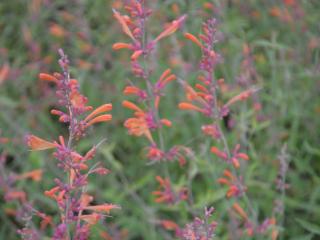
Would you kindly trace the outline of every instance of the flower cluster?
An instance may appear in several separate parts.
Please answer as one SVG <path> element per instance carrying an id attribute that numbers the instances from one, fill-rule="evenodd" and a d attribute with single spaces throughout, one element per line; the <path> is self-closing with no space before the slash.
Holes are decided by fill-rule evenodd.
<path id="1" fill-rule="evenodd" d="M 146 155 L 151 162 L 170 161 L 177 159 L 182 166 L 185 161 L 185 156 L 190 155 L 190 149 L 180 145 L 174 146 L 167 150 L 164 149 L 164 140 L 161 132 L 163 127 L 172 127 L 172 121 L 160 117 L 159 107 L 161 99 L 164 95 L 164 89 L 169 83 L 176 80 L 176 76 L 172 73 L 171 69 L 164 70 L 160 76 L 156 77 L 152 74 L 153 70 L 147 65 L 147 60 L 151 55 L 157 42 L 162 39 L 176 32 L 184 21 L 186 17 L 185 15 L 170 23 L 156 38 L 149 40 L 146 36 L 146 22 L 152 11 L 147 8 L 143 0 L 137 1 L 128 1 L 124 8 L 128 11 L 129 16 L 123 16 L 114 9 L 114 16 L 120 24 L 124 33 L 131 38 L 132 43 L 115 43 L 112 48 L 115 50 L 126 48 L 132 51 L 131 60 L 131 70 L 134 76 L 144 81 L 146 88 L 139 87 L 133 84 L 126 86 L 123 92 L 126 95 L 132 95 L 139 99 L 137 104 L 126 100 L 121 103 L 124 107 L 134 111 L 134 116 L 126 120 L 124 124 L 130 135 L 145 137 L 149 142 Z M 154 135 L 158 135 L 159 141 L 155 140 Z"/>
<path id="2" fill-rule="evenodd" d="M 182 200 L 186 200 L 188 197 L 188 193 L 186 188 L 182 188 L 177 192 L 174 191 L 170 182 L 169 179 L 163 179 L 162 177 L 158 176 L 156 178 L 160 185 L 160 187 L 158 191 L 154 191 L 152 194 L 156 196 L 155 202 L 160 203 L 174 204 Z"/>
<path id="3" fill-rule="evenodd" d="M 226 195 L 229 198 L 238 198 L 243 197 L 246 201 L 253 219 L 256 215 L 249 198 L 246 195 L 247 188 L 244 184 L 243 178 L 238 172 L 243 160 L 248 162 L 249 156 L 241 151 L 241 144 L 236 144 L 232 149 L 229 145 L 222 129 L 222 121 L 230 112 L 231 106 L 239 101 L 243 101 L 254 95 L 258 91 L 258 87 L 253 87 L 251 78 L 253 73 L 253 69 L 247 69 L 247 72 L 242 74 L 243 85 L 247 89 L 235 95 L 225 102 L 220 96 L 228 90 L 223 79 L 215 79 L 215 67 L 221 60 L 221 56 L 215 52 L 214 47 L 217 40 L 216 23 L 216 19 L 210 19 L 203 24 L 202 29 L 203 33 L 199 35 L 199 38 L 190 33 L 185 33 L 185 38 L 193 42 L 201 49 L 202 55 L 199 65 L 200 73 L 198 77 L 199 83 L 195 84 L 195 89 L 185 82 L 182 83 L 186 93 L 186 101 L 180 103 L 179 108 L 183 110 L 189 110 L 199 112 L 213 122 L 202 126 L 202 130 L 204 134 L 211 137 L 218 144 L 211 147 L 211 152 L 217 157 L 229 165 L 230 170 L 226 169 L 223 174 L 224 176 L 218 179 L 218 182 L 228 187 Z M 248 235 L 260 234 L 265 233 L 268 227 L 275 224 L 274 220 L 267 220 L 261 225 L 254 220 L 250 220 L 250 218 L 237 202 L 233 206 L 234 211 L 242 218 Z M 249 49 L 245 47 L 246 60 L 243 64 L 243 68 L 251 66 Z"/>
<path id="4" fill-rule="evenodd" d="M 49 81 L 55 83 L 57 88 L 56 93 L 59 105 L 65 108 L 65 111 L 54 109 L 51 110 L 51 114 L 58 116 L 60 122 L 69 124 L 69 134 L 67 142 L 63 136 L 59 136 L 58 141 L 51 142 L 33 135 L 28 135 L 26 139 L 28 146 L 34 151 L 38 150 L 55 149 L 53 156 L 57 159 L 57 166 L 63 170 L 67 175 L 66 179 L 55 178 L 55 185 L 52 189 L 45 191 L 45 195 L 57 202 L 61 216 L 61 221 L 55 228 L 53 239 L 88 239 L 91 226 L 95 224 L 113 209 L 120 208 L 113 204 L 90 205 L 94 198 L 85 192 L 85 188 L 88 183 L 88 176 L 92 174 L 104 175 L 109 173 L 108 169 L 104 168 L 100 162 L 89 167 L 90 160 L 94 157 L 98 146 L 93 146 L 89 151 L 84 154 L 78 153 L 75 149 L 74 143 L 85 135 L 85 130 L 90 126 L 96 123 L 110 121 L 113 115 L 105 113 L 112 109 L 112 104 L 105 104 L 93 110 L 92 106 L 87 106 L 88 99 L 79 92 L 79 85 L 77 80 L 70 77 L 69 66 L 69 60 L 62 50 L 59 50 L 60 58 L 59 63 L 62 69 L 62 73 L 55 73 L 52 75 L 44 73 L 38 74 L 41 81 Z M 82 115 L 88 112 L 91 112 L 84 117 Z"/>
<path id="5" fill-rule="evenodd" d="M 23 228 L 18 230 L 17 233 L 24 239 L 41 239 L 42 232 L 48 227 L 52 225 L 52 218 L 44 213 L 34 209 L 31 202 L 28 199 L 28 195 L 26 191 L 19 189 L 16 185 L 21 181 L 25 181 L 29 180 L 33 181 L 38 182 L 42 179 L 43 172 L 41 169 L 37 169 L 19 174 L 14 173 L 10 172 L 9 175 L 5 166 L 7 157 L 6 153 L 0 153 L 0 185 L 3 192 L 5 203 L 15 202 L 19 203 L 19 208 L 7 207 L 4 210 L 4 212 L 9 218 L 12 217 L 19 221 L 23 223 Z M 40 227 L 35 227 L 31 220 L 36 216 L 40 219 Z"/>
<path id="6" fill-rule="evenodd" d="M 178 239 L 187 240 L 208 240 L 212 239 L 215 235 L 214 233 L 217 226 L 217 223 L 214 221 L 210 221 L 209 219 L 214 211 L 214 207 L 207 208 L 206 206 L 204 213 L 204 218 L 195 217 L 193 221 L 190 223 L 186 224 L 184 228 L 180 228 L 177 224 L 169 220 L 163 220 L 161 221 L 161 225 L 166 229 L 170 231 L 175 231 L 175 235 Z"/>

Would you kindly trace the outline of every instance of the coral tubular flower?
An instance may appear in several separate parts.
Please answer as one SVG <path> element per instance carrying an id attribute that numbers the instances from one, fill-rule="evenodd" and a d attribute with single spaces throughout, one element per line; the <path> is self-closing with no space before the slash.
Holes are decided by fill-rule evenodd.
<path id="1" fill-rule="evenodd" d="M 193 101 L 195 100 L 202 104 L 202 105 L 206 106 L 208 105 L 206 100 L 201 97 L 198 92 L 197 92 L 190 86 L 186 84 L 185 85 L 185 89 L 187 98 L 189 101 Z"/>
<path id="2" fill-rule="evenodd" d="M 123 91 L 124 94 L 127 95 L 135 95 L 139 97 L 144 98 L 146 97 L 146 93 L 144 91 L 137 87 L 133 86 L 126 86 L 124 90 Z"/>
<path id="3" fill-rule="evenodd" d="M 130 86 L 126 86 L 123 92 L 125 95 L 129 95 L 133 94 L 134 95 L 139 95 L 137 94 L 141 91 L 140 90 L 138 87 Z"/>
<path id="4" fill-rule="evenodd" d="M 208 93 L 208 92 L 207 88 L 200 84 L 196 84 L 195 87 L 199 90 L 203 92 Z"/>
<path id="5" fill-rule="evenodd" d="M 171 127 L 172 126 L 172 122 L 170 120 L 166 119 L 161 119 L 160 122 L 164 125 L 168 127 Z"/>
<path id="6" fill-rule="evenodd" d="M 90 126 L 96 123 L 109 121 L 112 120 L 112 115 L 110 114 L 103 114 L 105 115 L 101 115 L 91 120 L 87 123 L 87 126 Z"/>
<path id="7" fill-rule="evenodd" d="M 185 38 L 190 40 L 196 44 L 201 48 L 203 47 L 202 44 L 198 39 L 198 38 L 193 35 L 194 34 L 189 33 L 185 33 L 184 36 Z"/>
<path id="8" fill-rule="evenodd" d="M 112 104 L 105 104 L 101 106 L 96 109 L 85 118 L 84 121 L 88 121 L 88 120 L 93 118 L 95 116 L 99 114 L 104 112 L 111 111 L 112 109 Z"/>
<path id="9" fill-rule="evenodd" d="M 174 222 L 170 220 L 161 220 L 161 225 L 167 230 L 174 230 L 179 229 L 179 226 Z"/>
<path id="10" fill-rule="evenodd" d="M 143 53 L 143 51 L 142 50 L 138 50 L 136 51 L 131 55 L 131 59 L 132 61 L 136 61 Z"/>
<path id="11" fill-rule="evenodd" d="M 227 107 L 235 103 L 235 102 L 242 101 L 246 99 L 251 96 L 251 95 L 257 91 L 257 89 L 249 89 L 241 93 L 240 94 L 235 96 L 228 101 L 225 105 L 225 107 Z"/>
<path id="12" fill-rule="evenodd" d="M 93 201 L 93 197 L 90 195 L 85 193 L 83 194 L 82 195 L 80 199 L 80 204 L 81 208 L 87 207 L 89 204 L 89 203 Z"/>
<path id="13" fill-rule="evenodd" d="M 26 202 L 27 198 L 27 196 L 25 192 L 23 191 L 10 191 L 4 194 L 6 195 L 4 197 L 6 201 L 14 200 L 17 199 L 21 201 L 22 202 Z"/>
<path id="14" fill-rule="evenodd" d="M 216 155 L 220 158 L 224 159 L 225 160 L 228 158 L 227 153 L 224 152 L 219 150 L 217 147 L 211 147 L 210 151 Z"/>
<path id="15" fill-rule="evenodd" d="M 128 49 L 132 49 L 132 45 L 127 43 L 122 43 L 121 42 L 113 44 L 112 48 L 113 50 Z"/>
<path id="16" fill-rule="evenodd" d="M 40 229 L 43 230 L 49 225 L 53 225 L 52 217 L 48 216 L 47 216 L 44 214 L 38 214 L 38 216 L 42 218 L 40 225 Z"/>
<path id="17" fill-rule="evenodd" d="M 173 74 L 169 76 L 160 82 L 159 83 L 161 88 L 168 84 L 170 82 L 174 80 L 176 80 L 176 76 Z"/>
<path id="18" fill-rule="evenodd" d="M 148 149 L 147 158 L 152 161 L 159 161 L 164 158 L 165 153 L 158 148 L 156 147 L 158 146 L 152 146 L 148 147 Z"/>
<path id="19" fill-rule="evenodd" d="M 28 135 L 26 138 L 27 145 L 33 150 L 37 151 L 49 149 L 58 147 L 57 146 L 57 145 L 51 142 L 45 140 L 33 135 Z"/>
<path id="20" fill-rule="evenodd" d="M 89 206 L 88 206 L 83 209 L 87 210 L 91 210 L 96 212 L 111 213 L 109 212 L 113 209 L 120 209 L 120 206 L 112 204 L 101 204 L 103 205 Z"/>
<path id="21" fill-rule="evenodd" d="M 28 172 L 22 174 L 16 177 L 17 180 L 25 179 L 29 178 L 33 180 L 34 181 L 40 181 L 42 179 L 42 175 L 43 171 L 41 169 L 38 169 Z"/>
<path id="22" fill-rule="evenodd" d="M 224 170 L 223 174 L 225 174 L 223 175 L 227 177 L 231 180 L 234 181 L 235 180 L 235 176 L 229 171 L 231 170 L 226 170 L 228 169 Z"/>
<path id="23" fill-rule="evenodd" d="M 53 24 L 49 27 L 51 28 L 49 29 L 51 34 L 56 37 L 61 38 L 65 37 L 67 34 L 66 30 L 61 26 L 57 24 Z"/>
<path id="24" fill-rule="evenodd" d="M 91 108 L 92 107 L 86 108 L 85 104 L 86 106 L 87 101 L 88 101 L 86 97 L 85 97 L 76 90 L 73 90 L 70 94 L 70 98 L 71 104 L 74 106 L 72 107 L 79 108 L 83 108 L 86 112 L 86 110 L 90 110 Z"/>
<path id="25" fill-rule="evenodd" d="M 154 41 L 156 42 L 163 38 L 168 36 L 172 34 L 177 31 L 178 27 L 179 28 L 186 18 L 186 15 L 181 16 L 179 19 L 172 21 L 172 22 L 169 27 L 165 29 L 162 33 L 160 33 L 156 39 Z"/>
<path id="26" fill-rule="evenodd" d="M 228 199 L 229 198 L 230 198 L 234 196 L 238 196 L 241 192 L 239 188 L 235 185 L 231 185 L 229 188 L 229 189 L 226 195 Z"/>
<path id="27" fill-rule="evenodd" d="M 235 168 L 239 168 L 240 167 L 240 163 L 238 159 L 234 157 L 231 159 L 233 165 L 234 165 Z"/>
<path id="28" fill-rule="evenodd" d="M 141 108 L 138 107 L 138 106 L 131 102 L 126 100 L 125 99 L 122 103 L 122 107 L 123 106 L 130 109 L 135 111 L 138 112 L 143 112 Z"/>
<path id="29" fill-rule="evenodd" d="M 219 178 L 217 181 L 221 184 L 230 185 L 230 183 L 227 179 L 223 178 Z"/>
<path id="30" fill-rule="evenodd" d="M 155 202 L 160 203 L 164 202 L 165 203 L 173 204 L 175 201 L 175 197 L 173 192 L 171 188 L 171 185 L 168 179 L 163 179 L 162 177 L 158 176 L 156 176 L 156 180 L 158 181 L 160 185 L 160 189 L 162 188 L 162 192 L 161 190 L 155 191 L 151 193 L 156 196 Z"/>
<path id="31" fill-rule="evenodd" d="M 172 69 L 166 69 L 162 74 L 159 79 L 159 82 L 163 81 L 169 74 L 170 76 L 171 70 Z"/>
<path id="32" fill-rule="evenodd" d="M 248 161 L 249 159 L 248 155 L 244 153 L 239 153 L 235 156 L 242 159 Z"/>
<path id="33" fill-rule="evenodd" d="M 124 31 L 124 33 L 128 35 L 133 41 L 137 41 L 136 40 L 126 22 L 126 21 L 123 16 L 121 16 L 119 12 L 117 12 L 114 8 L 113 10 L 113 14 L 114 12 L 113 16 L 117 19 L 121 26 L 123 31 Z"/>
<path id="34" fill-rule="evenodd" d="M 53 188 L 44 192 L 44 193 L 47 197 L 54 198 L 55 198 L 55 194 L 61 189 L 59 188 L 61 187 L 57 186 Z"/>
<path id="35" fill-rule="evenodd" d="M 247 220 L 248 216 L 247 215 L 243 209 L 238 203 L 234 203 L 233 206 L 233 208 L 239 216 L 243 218 L 243 220 Z"/>
<path id="36" fill-rule="evenodd" d="M 184 102 L 183 102 L 178 105 L 179 107 L 179 109 L 184 110 L 192 110 L 200 112 L 204 112 L 204 110 L 190 103 Z"/>
<path id="37" fill-rule="evenodd" d="M 39 79 L 43 81 L 47 81 L 57 83 L 58 81 L 59 80 L 55 77 L 49 74 L 44 73 L 40 73 L 39 75 Z"/>
<path id="38" fill-rule="evenodd" d="M 98 222 L 102 217 L 101 215 L 96 213 L 91 213 L 93 214 L 82 215 L 78 218 L 86 222 L 90 225 L 94 225 L 98 223 Z"/>
<path id="39" fill-rule="evenodd" d="M 154 141 L 151 134 L 146 121 L 143 116 L 138 118 L 130 118 L 125 121 L 124 125 L 127 129 L 128 127 L 129 134 L 137 136 L 145 135 L 150 142 L 153 143 L 154 143 Z"/>
<path id="40" fill-rule="evenodd" d="M 203 125 L 201 128 L 201 129 L 205 135 L 208 135 L 215 139 L 219 139 L 221 136 L 221 134 L 218 127 L 216 127 L 218 126 L 213 124 L 211 125 Z"/>

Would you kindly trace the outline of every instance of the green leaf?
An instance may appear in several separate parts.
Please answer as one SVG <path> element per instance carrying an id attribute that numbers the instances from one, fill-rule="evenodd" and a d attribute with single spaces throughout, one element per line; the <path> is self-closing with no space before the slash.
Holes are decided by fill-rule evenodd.
<path id="1" fill-rule="evenodd" d="M 317 225 L 301 219 L 295 218 L 295 222 L 296 221 L 306 230 L 317 235 L 320 235 L 320 226 Z"/>

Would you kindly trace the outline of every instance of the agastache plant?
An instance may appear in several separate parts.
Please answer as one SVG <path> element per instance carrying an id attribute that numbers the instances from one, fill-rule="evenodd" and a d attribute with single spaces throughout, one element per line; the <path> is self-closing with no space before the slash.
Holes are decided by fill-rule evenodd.
<path id="1" fill-rule="evenodd" d="M 124 16 L 114 9 L 114 16 L 120 24 L 124 33 L 130 37 L 132 43 L 124 43 L 118 42 L 113 45 L 113 50 L 128 49 L 132 52 L 131 57 L 131 69 L 132 73 L 137 79 L 141 80 L 145 87 L 140 87 L 135 83 L 125 87 L 124 92 L 125 95 L 131 95 L 136 97 L 138 102 L 134 103 L 126 100 L 121 103 L 124 107 L 134 111 L 134 116 L 125 121 L 124 125 L 128 130 L 128 134 L 136 136 L 143 136 L 148 140 L 149 144 L 146 148 L 146 156 L 152 164 L 162 161 L 172 161 L 177 159 L 182 166 L 185 162 L 185 156 L 191 153 L 189 149 L 180 145 L 176 145 L 166 150 L 162 131 L 164 127 L 171 127 L 171 121 L 165 118 L 161 118 L 159 110 L 161 99 L 164 95 L 164 88 L 171 82 L 176 80 L 176 76 L 172 73 L 171 69 L 165 69 L 160 76 L 156 76 L 153 71 L 148 62 L 157 43 L 162 39 L 172 34 L 178 30 L 185 20 L 186 16 L 184 15 L 173 21 L 155 38 L 150 40 L 147 36 L 146 23 L 152 11 L 146 7 L 146 3 L 142 0 L 136 1 L 128 1 L 125 7 L 129 14 Z M 166 179 L 157 175 L 157 179 L 164 191 L 155 191 L 153 194 L 157 196 L 156 202 L 174 203 L 186 199 L 185 192 L 183 188 L 175 192 L 171 187 L 168 170 L 166 168 Z M 155 135 L 159 137 L 155 141 Z"/>
<path id="2" fill-rule="evenodd" d="M 26 191 L 20 189 L 16 186 L 19 182 L 31 180 L 37 182 L 41 181 L 43 173 L 42 169 L 35 169 L 31 171 L 25 172 L 21 174 L 14 173 L 5 167 L 7 157 L 5 153 L 0 153 L 0 184 L 3 195 L 4 201 L 8 203 L 15 203 L 18 207 L 8 207 L 4 209 L 6 216 L 9 220 L 12 216 L 13 217 L 24 226 L 22 228 L 17 230 L 17 232 L 21 237 L 23 239 L 29 239 L 40 240 L 43 235 L 43 232 L 50 226 L 52 226 L 52 218 L 44 213 L 37 210 L 32 207 L 33 203 L 28 200 L 28 195 Z M 40 226 L 36 226 L 33 221 L 36 216 L 40 222 Z"/>
<path id="3" fill-rule="evenodd" d="M 139 136 L 143 136 L 148 140 L 149 145 L 146 149 L 146 156 L 149 160 L 151 164 L 160 162 L 169 162 L 177 159 L 181 167 L 186 163 L 186 157 L 192 156 L 191 150 L 183 145 L 175 145 L 169 148 L 165 148 L 165 140 L 162 132 L 164 127 L 171 127 L 172 124 L 170 120 L 160 117 L 160 113 L 159 108 L 161 99 L 164 95 L 164 90 L 167 84 L 177 79 L 176 75 L 172 73 L 171 69 L 164 70 L 160 76 L 154 76 L 153 69 L 149 64 L 154 49 L 159 40 L 172 34 L 177 31 L 186 18 L 185 14 L 171 23 L 155 38 L 150 40 L 147 36 L 146 25 L 147 18 L 151 15 L 151 11 L 146 6 L 145 1 L 128 1 L 124 8 L 129 12 L 129 16 L 123 16 L 114 9 L 114 16 L 122 26 L 122 30 L 131 38 L 132 43 L 114 43 L 113 50 L 128 49 L 132 51 L 131 58 L 131 70 L 133 75 L 138 79 L 143 80 L 144 88 L 135 83 L 124 88 L 124 95 L 134 95 L 137 99 L 138 103 L 134 103 L 127 100 L 123 101 L 123 106 L 134 111 L 134 117 L 127 119 L 124 124 L 130 135 Z M 193 223 L 187 224 L 185 228 L 181 228 L 174 222 L 170 220 L 161 220 L 160 223 L 165 229 L 175 231 L 175 236 L 180 239 L 201 239 L 208 240 L 212 238 L 217 223 L 207 220 L 212 215 L 213 207 L 206 211 L 204 220 L 196 217 Z M 151 193 L 156 197 L 154 202 L 170 205 L 176 204 L 183 200 L 188 202 L 188 209 L 191 213 L 192 204 L 189 200 L 189 188 L 183 187 L 176 190 L 171 182 L 170 173 L 165 163 L 164 164 L 164 171 L 165 177 L 156 176 L 156 179 L 160 185 L 158 189 Z"/>
<path id="4" fill-rule="evenodd" d="M 191 41 L 200 48 L 202 55 L 199 64 L 199 69 L 198 82 L 194 88 L 184 81 L 181 81 L 186 93 L 186 101 L 180 103 L 178 107 L 182 110 L 189 110 L 198 112 L 204 115 L 211 123 L 202 126 L 203 133 L 215 141 L 216 145 L 211 147 L 211 152 L 218 158 L 227 164 L 227 168 L 223 173 L 223 177 L 219 178 L 218 182 L 229 187 L 226 194 L 227 198 L 234 198 L 235 200 L 232 206 L 233 211 L 237 216 L 245 231 L 248 236 L 257 236 L 266 233 L 270 226 L 276 225 L 275 218 L 268 218 L 260 225 L 257 220 L 257 214 L 250 199 L 246 194 L 247 188 L 245 185 L 244 180 L 239 171 L 243 161 L 249 161 L 248 155 L 241 150 L 240 143 L 231 148 L 222 129 L 223 120 L 230 112 L 231 107 L 236 103 L 247 99 L 256 93 L 260 89 L 254 86 L 245 86 L 247 89 L 232 97 L 224 103 L 222 96 L 222 89 L 226 87 L 223 79 L 215 79 L 215 69 L 217 64 L 221 63 L 222 58 L 215 50 L 215 45 L 217 42 L 217 23 L 216 19 L 210 19 L 203 23 L 202 32 L 198 37 L 190 33 L 185 33 L 185 38 Z M 240 199 L 244 199 L 250 214 L 245 211 L 238 202 Z M 273 240 L 275 235 L 272 232 Z"/>
<path id="5" fill-rule="evenodd" d="M 59 52 L 60 56 L 59 62 L 62 72 L 53 74 L 39 73 L 39 80 L 55 83 L 57 89 L 56 93 L 59 109 L 52 109 L 51 114 L 59 117 L 59 121 L 68 125 L 68 137 L 59 136 L 57 141 L 48 141 L 34 135 L 28 135 L 26 138 L 28 146 L 34 151 L 50 149 L 54 149 L 53 155 L 56 159 L 58 168 L 64 173 L 65 178 L 54 178 L 55 185 L 50 189 L 45 191 L 45 195 L 55 201 L 58 207 L 60 214 L 60 221 L 55 227 L 52 239 L 81 240 L 89 239 L 90 232 L 90 228 L 106 216 L 112 209 L 119 208 L 117 205 L 105 203 L 100 205 L 90 205 L 94 198 L 85 192 L 88 184 L 88 176 L 92 174 L 104 175 L 109 173 L 110 171 L 102 166 L 100 162 L 93 164 L 89 167 L 90 162 L 95 155 L 97 149 L 100 143 L 93 147 L 85 154 L 78 153 L 76 150 L 76 143 L 85 136 L 87 128 L 97 123 L 110 121 L 113 115 L 105 113 L 112 109 L 112 104 L 105 104 L 95 109 L 87 105 L 88 99 L 79 92 L 79 85 L 76 79 L 71 78 L 69 67 L 69 60 L 66 54 L 60 48 Z"/>

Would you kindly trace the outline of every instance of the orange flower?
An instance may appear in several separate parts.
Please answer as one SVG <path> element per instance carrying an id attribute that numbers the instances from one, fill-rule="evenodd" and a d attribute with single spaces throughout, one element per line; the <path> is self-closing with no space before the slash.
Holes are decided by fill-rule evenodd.
<path id="1" fill-rule="evenodd" d="M 101 204 L 103 205 L 89 206 L 88 206 L 83 209 L 87 210 L 91 210 L 97 212 L 103 212 L 108 213 L 111 211 L 109 210 L 116 209 L 120 209 L 120 207 L 116 205 L 112 204 Z"/>
<path id="2" fill-rule="evenodd" d="M 138 106 L 131 102 L 126 100 L 125 99 L 122 103 L 122 107 L 123 106 L 130 109 L 135 111 L 138 112 L 143 112 L 141 108 L 138 107 Z"/>
<path id="3" fill-rule="evenodd" d="M 53 188 L 44 192 L 44 194 L 48 197 L 53 198 L 57 197 L 55 195 L 60 189 L 61 188 L 57 186 Z"/>
<path id="4" fill-rule="evenodd" d="M 101 106 L 96 109 L 85 118 L 84 121 L 86 121 L 86 122 L 94 117 L 99 114 L 104 112 L 111 111 L 112 109 L 112 104 L 105 104 Z"/>
<path id="5" fill-rule="evenodd" d="M 119 42 L 114 44 L 113 44 L 112 48 L 113 50 L 126 49 L 131 49 L 132 47 L 132 45 L 130 44 Z"/>
<path id="6" fill-rule="evenodd" d="M 233 205 L 233 209 L 237 212 L 237 214 L 243 218 L 243 220 L 247 220 L 248 216 L 247 215 L 243 209 L 238 203 L 234 203 Z"/>
<path id="7" fill-rule="evenodd" d="M 69 182 L 72 187 L 74 180 L 76 176 L 76 173 L 74 169 L 70 169 L 69 174 Z"/>
<path id="8" fill-rule="evenodd" d="M 199 90 L 203 92 L 208 93 L 208 92 L 207 88 L 200 84 L 196 84 L 195 87 Z"/>
<path id="9" fill-rule="evenodd" d="M 103 122 L 110 121 L 112 119 L 112 115 L 110 114 L 103 114 L 105 115 L 101 115 L 91 120 L 87 123 L 87 126 L 89 126 L 99 122 Z"/>
<path id="10" fill-rule="evenodd" d="M 130 118 L 125 121 L 124 125 L 127 129 L 128 127 L 129 134 L 137 136 L 140 136 L 145 135 L 147 138 L 151 143 L 154 143 L 151 133 L 149 129 L 146 121 L 144 118 L 144 116 L 136 118 Z"/>
<path id="11" fill-rule="evenodd" d="M 53 24 L 51 25 L 49 30 L 52 35 L 56 37 L 61 38 L 65 37 L 67 34 L 66 30 L 61 26 L 57 24 Z"/>
<path id="12" fill-rule="evenodd" d="M 200 95 L 202 94 L 197 93 L 192 87 L 187 84 L 185 84 L 185 88 L 186 94 L 187 99 L 190 101 L 196 100 L 197 101 L 206 107 L 207 103 Z"/>
<path id="13" fill-rule="evenodd" d="M 217 183 L 228 185 L 230 185 L 230 183 L 227 179 L 223 178 L 219 178 L 217 181 L 219 182 Z"/>
<path id="14" fill-rule="evenodd" d="M 76 90 L 73 90 L 70 95 L 70 100 L 72 105 L 77 108 L 83 108 L 87 111 L 92 109 L 92 107 L 88 106 L 87 107 L 85 106 L 87 102 L 88 101 L 86 97 L 81 94 Z M 75 82 L 78 81 L 74 79 L 73 81 Z M 73 83 L 76 84 L 78 83 Z"/>
<path id="15" fill-rule="evenodd" d="M 55 77 L 49 74 L 44 73 L 40 73 L 39 75 L 39 79 L 43 81 L 47 81 L 51 82 L 49 81 L 56 83 L 58 82 L 58 79 Z"/>
<path id="16" fill-rule="evenodd" d="M 88 206 L 91 201 L 92 203 L 93 197 L 90 195 L 85 193 L 83 194 L 82 195 L 80 201 L 80 207 L 83 208 Z"/>
<path id="17" fill-rule="evenodd" d="M 123 31 L 124 31 L 124 33 L 128 35 L 133 41 L 137 41 L 136 40 L 126 22 L 126 21 L 123 16 L 121 16 L 114 8 L 113 11 L 114 15 L 113 16 L 117 19 L 121 26 Z"/>
<path id="18" fill-rule="evenodd" d="M 229 188 L 229 189 L 226 195 L 228 199 L 229 198 L 230 198 L 234 196 L 237 196 L 240 192 L 239 188 L 235 185 L 231 185 Z"/>
<path id="19" fill-rule="evenodd" d="M 244 160 L 248 161 L 249 159 L 248 155 L 244 153 L 239 153 L 236 155 L 239 159 L 240 158 Z"/>
<path id="20" fill-rule="evenodd" d="M 159 182 L 160 186 L 160 190 L 156 191 L 153 191 L 152 194 L 156 196 L 155 202 L 160 203 L 164 202 L 167 203 L 173 203 L 175 200 L 173 193 L 171 189 L 171 185 L 169 179 L 165 178 L 164 180 L 162 177 L 158 176 L 156 176 L 156 180 Z"/>
<path id="21" fill-rule="evenodd" d="M 21 175 L 16 177 L 16 179 L 20 180 L 23 179 L 30 178 L 34 181 L 40 181 L 42 177 L 42 170 L 40 169 L 36 169 L 38 170 L 32 170 L 34 171 L 27 172 Z"/>
<path id="22" fill-rule="evenodd" d="M 112 104 L 104 104 L 96 109 L 85 118 L 84 121 L 87 122 L 87 126 L 90 126 L 96 123 L 100 122 L 104 122 L 109 121 L 112 119 L 112 115 L 110 114 L 105 114 L 98 116 L 97 116 L 98 114 L 112 110 Z M 98 117 L 95 117 L 96 116 Z"/>
<path id="23" fill-rule="evenodd" d="M 161 87 L 163 87 L 170 82 L 174 80 L 176 80 L 176 76 L 173 74 L 172 74 L 166 78 L 165 79 L 161 81 Z"/>
<path id="24" fill-rule="evenodd" d="M 251 96 L 251 95 L 257 91 L 259 90 L 257 89 L 249 89 L 245 91 L 244 91 L 237 95 L 231 98 L 225 105 L 225 107 L 227 107 L 233 104 L 238 101 L 242 101 L 246 99 Z"/>
<path id="25" fill-rule="evenodd" d="M 233 165 L 234 165 L 235 168 L 239 168 L 240 167 L 240 163 L 238 159 L 234 157 L 231 159 Z"/>
<path id="26" fill-rule="evenodd" d="M 214 5 L 212 3 L 206 2 L 203 4 L 203 7 L 206 9 L 213 10 L 214 9 Z"/>
<path id="27" fill-rule="evenodd" d="M 235 176 L 228 170 L 227 169 L 223 171 L 225 172 L 223 174 L 231 180 L 234 181 L 235 180 Z"/>
<path id="28" fill-rule="evenodd" d="M 284 3 L 289 6 L 292 6 L 296 4 L 295 0 L 284 0 Z"/>
<path id="29" fill-rule="evenodd" d="M 6 63 L 1 67 L 0 68 L 0 84 L 6 80 L 8 76 L 10 71 L 10 67 L 8 63 Z"/>
<path id="30" fill-rule="evenodd" d="M 210 150 L 211 150 L 211 152 L 218 156 L 218 157 L 226 160 L 228 158 L 227 153 L 224 152 L 219 150 L 218 148 L 213 146 Z"/>
<path id="31" fill-rule="evenodd" d="M 52 219 L 53 218 L 44 214 L 38 214 L 38 216 L 42 218 L 40 225 L 40 229 L 43 230 L 49 225 L 52 225 L 53 224 Z"/>
<path id="32" fill-rule="evenodd" d="M 129 94 L 137 95 L 139 94 L 141 90 L 137 87 L 133 86 L 126 86 L 123 92 L 125 95 L 131 95 Z"/>
<path id="33" fill-rule="evenodd" d="M 161 150 L 155 146 L 152 146 L 148 147 L 148 149 L 147 158 L 154 161 L 158 161 L 162 159 L 164 157 L 165 153 Z"/>
<path id="34" fill-rule="evenodd" d="M 167 230 L 175 230 L 179 228 L 179 227 L 175 222 L 168 220 L 161 220 L 161 225 Z"/>
<path id="35" fill-rule="evenodd" d="M 28 135 L 26 138 L 27 144 L 32 150 L 44 150 L 54 148 L 58 147 L 57 146 L 57 145 L 51 142 L 49 142 L 36 136 L 32 135 Z"/>
<path id="36" fill-rule="evenodd" d="M 177 31 L 178 27 L 179 28 L 186 18 L 186 15 L 181 16 L 179 19 L 172 21 L 172 22 L 169 27 L 165 29 L 162 33 L 160 33 L 156 39 L 154 41 L 156 42 L 163 38 L 168 36 L 172 34 Z"/>
<path id="37" fill-rule="evenodd" d="M 281 9 L 276 6 L 272 7 L 269 11 L 269 14 L 272 16 L 276 17 L 280 17 L 282 14 L 282 13 Z"/>
<path id="38" fill-rule="evenodd" d="M 138 51 L 134 51 L 134 52 L 131 56 L 131 60 L 134 61 L 136 61 L 143 53 L 143 51 L 141 50 L 136 50 Z"/>
<path id="39" fill-rule="evenodd" d="M 184 102 L 183 102 L 178 105 L 181 110 L 192 110 L 200 112 L 204 112 L 204 110 L 190 103 Z"/>
<path id="40" fill-rule="evenodd" d="M 171 69 L 166 69 L 162 74 L 159 79 L 159 82 L 163 81 L 164 78 L 168 76 L 171 72 Z"/>
<path id="41" fill-rule="evenodd" d="M 26 202 L 27 198 L 26 193 L 23 191 L 10 191 L 6 193 L 5 196 L 6 201 L 15 200 L 16 200 L 16 199 L 21 201 L 22 202 Z"/>
<path id="42" fill-rule="evenodd" d="M 185 33 L 184 36 L 185 38 L 190 40 L 196 44 L 201 48 L 203 47 L 202 43 L 197 39 L 199 38 L 196 38 L 193 34 L 189 33 Z"/>
<path id="43" fill-rule="evenodd" d="M 166 119 L 161 119 L 160 121 L 162 124 L 168 126 L 166 127 L 171 127 L 172 126 L 172 122 L 170 120 Z"/>
<path id="44" fill-rule="evenodd" d="M 93 214 L 81 215 L 79 218 L 84 221 L 88 223 L 90 225 L 94 225 L 98 223 L 98 222 L 102 217 L 101 215 L 96 213 L 91 213 Z"/>
<path id="45" fill-rule="evenodd" d="M 156 96 L 155 98 L 154 105 L 157 110 L 159 108 L 160 100 L 160 96 Z"/>

